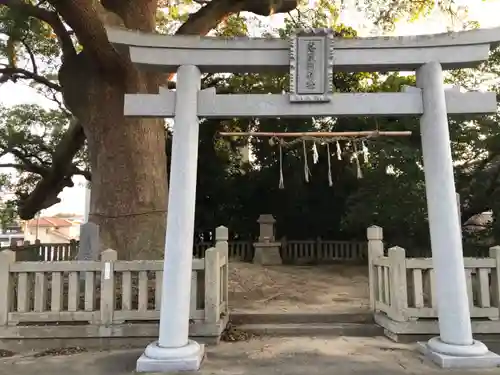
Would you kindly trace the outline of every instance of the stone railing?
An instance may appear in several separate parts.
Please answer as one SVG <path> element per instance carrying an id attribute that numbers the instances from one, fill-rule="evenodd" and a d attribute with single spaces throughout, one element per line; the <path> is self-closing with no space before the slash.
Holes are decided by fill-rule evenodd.
<path id="1" fill-rule="evenodd" d="M 398 247 L 388 249 L 386 257 L 382 240 L 382 229 L 378 227 L 369 227 L 368 232 L 369 274 L 370 286 L 370 302 L 377 323 L 385 328 L 388 335 L 407 334 L 438 334 L 437 323 L 438 314 L 437 307 L 438 301 L 435 293 L 436 281 L 432 262 L 432 258 L 407 258 L 405 249 Z M 486 258 L 464 258 L 464 264 L 469 300 L 470 315 L 473 320 L 473 332 L 478 333 L 500 333 L 500 246 L 490 248 L 490 256 Z"/>
<path id="2" fill-rule="evenodd" d="M 322 264 L 326 262 L 367 262 L 367 241 L 345 241 L 317 239 L 313 240 L 291 240 L 284 237 L 279 239 L 275 237 L 276 229 L 276 220 L 272 215 L 266 214 L 259 217 L 257 221 L 259 225 L 259 235 L 257 241 L 229 241 L 229 259 L 236 260 L 251 261 L 265 265 L 286 264 Z M 203 242 L 194 245 L 194 257 L 201 257 L 205 249 L 212 246 L 212 242 Z M 219 238 L 221 233 L 227 233 L 227 227 L 218 227 L 215 232 L 215 243 L 220 240 L 227 240 L 227 237 Z"/>
<path id="3" fill-rule="evenodd" d="M 131 337 L 156 337 L 158 333 L 158 324 L 151 324 L 159 320 L 163 267 L 163 260 L 119 261 L 115 250 L 104 250 L 99 261 L 24 262 L 15 260 L 15 252 L 6 249 L 0 253 L 0 339 L 77 337 L 86 338 Z M 191 289 L 190 334 L 195 337 L 218 338 L 225 327 L 228 315 L 228 265 L 227 242 L 221 241 L 213 248 L 206 250 L 204 259 L 193 259 Z"/>
<path id="4" fill-rule="evenodd" d="M 288 240 L 285 238 L 281 238 L 278 245 L 280 248 L 280 254 L 281 258 L 285 264 L 315 264 L 323 262 L 362 262 L 367 260 L 367 242 L 324 240 L 319 238 L 315 240 Z M 254 257 L 254 243 L 251 241 L 229 241 L 229 258 L 233 260 L 253 261 Z M 202 242 L 194 245 L 193 253 L 195 257 L 202 257 L 205 250 L 214 244 L 210 242 Z"/>
<path id="5" fill-rule="evenodd" d="M 367 242 L 322 240 L 323 239 L 301 241 L 287 240 L 283 238 L 281 241 L 281 255 L 285 263 L 301 264 L 310 263 L 319 263 L 333 261 L 346 261 L 359 262 L 366 261 L 367 257 Z"/>
<path id="6" fill-rule="evenodd" d="M 253 241 L 228 241 L 228 253 L 230 259 L 247 260 L 251 260 L 253 256 Z M 215 244 L 211 242 L 200 242 L 193 245 L 193 256 L 196 258 L 202 258 L 206 250 Z M 217 237 L 216 242 L 217 244 Z"/>
<path id="7" fill-rule="evenodd" d="M 30 241 L 24 241 L 22 245 L 18 245 L 15 241 L 8 247 L 17 253 L 16 260 L 32 261 L 51 261 L 74 260 L 75 261 L 79 246 L 78 241 L 72 240 L 67 243 L 42 243 L 38 240 L 31 244 Z"/>
<path id="8" fill-rule="evenodd" d="M 228 227 L 220 226 L 215 229 L 213 241 L 193 243 L 193 258 L 204 258 L 205 251 L 221 241 L 228 241 L 228 256 L 230 260 L 252 262 L 265 265 L 286 264 L 302 265 L 307 264 L 322 264 L 326 262 L 367 262 L 367 243 L 363 241 L 349 241 L 327 240 L 319 238 L 312 240 L 295 240 L 284 237 L 280 239 L 275 237 L 276 227 L 276 221 L 272 215 L 260 215 L 258 220 L 259 228 L 259 235 L 256 241 L 248 240 L 229 240 Z M 43 244 L 38 241 L 34 244 L 25 243 L 23 246 L 13 247 L 9 249 L 16 251 L 16 259 L 26 261 L 58 261 L 81 260 L 99 260 L 102 247 L 100 243 L 99 228 L 95 223 L 84 223 L 80 229 L 80 241 L 72 241 L 66 244 Z"/>

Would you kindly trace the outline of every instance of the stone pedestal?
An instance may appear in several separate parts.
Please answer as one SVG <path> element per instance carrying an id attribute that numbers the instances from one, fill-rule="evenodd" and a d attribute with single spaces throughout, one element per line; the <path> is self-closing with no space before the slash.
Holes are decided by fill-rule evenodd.
<path id="1" fill-rule="evenodd" d="M 253 260 L 253 264 L 268 265 L 278 265 L 282 264 L 282 261 L 280 253 L 281 242 L 258 242 L 254 244 L 255 252 Z"/>
<path id="2" fill-rule="evenodd" d="M 161 372 L 194 371 L 198 370 L 204 357 L 204 345 L 201 345 L 194 341 L 189 340 L 188 345 L 178 348 L 163 348 L 158 346 L 158 342 L 154 342 L 148 345 L 143 355 L 138 360 L 136 364 L 136 372 Z"/>
<path id="3" fill-rule="evenodd" d="M 474 340 L 472 345 L 462 347 L 455 345 L 446 344 L 436 337 L 426 342 L 418 342 L 418 350 L 426 357 L 441 368 L 452 369 L 471 369 L 494 368 L 500 366 L 500 356 L 494 353 L 489 351 L 486 345 L 478 341 Z"/>

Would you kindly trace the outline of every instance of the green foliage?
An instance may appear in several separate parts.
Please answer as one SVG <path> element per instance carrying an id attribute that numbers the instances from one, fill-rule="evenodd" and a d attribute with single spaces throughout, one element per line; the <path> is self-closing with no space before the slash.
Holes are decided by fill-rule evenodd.
<path id="1" fill-rule="evenodd" d="M 200 7 L 195 5 L 193 0 L 184 0 L 182 1 L 172 2 L 168 2 L 164 7 L 160 6 L 157 12 L 156 23 L 158 31 L 167 34 L 173 34 L 177 28 L 185 22 L 190 14 L 187 10 L 195 8 L 197 11 Z"/>
<path id="2" fill-rule="evenodd" d="M 14 200 L 9 198 L 8 194 L 13 185 L 10 174 L 1 173 L 0 176 L 0 193 L 1 197 L 0 202 L 0 230 L 4 230 L 10 225 L 16 222 L 17 217 L 16 210 L 16 205 Z"/>
<path id="3" fill-rule="evenodd" d="M 374 24 L 385 30 L 393 30 L 396 23 L 402 21 L 413 22 L 428 16 L 434 11 L 439 11 L 442 15 L 447 15 L 453 19 L 463 21 L 467 10 L 465 7 L 457 5 L 455 0 L 422 0 L 418 1 L 410 0 L 401 0 L 397 1 L 387 0 L 368 0 L 364 1 L 359 1 L 357 6 L 358 10 L 363 12 Z"/>
<path id="4" fill-rule="evenodd" d="M 15 201 L 11 200 L 9 200 L 0 203 L 0 228 L 3 230 L 7 229 L 11 225 L 16 224 L 17 218 L 16 209 L 17 209 Z"/>
<path id="5" fill-rule="evenodd" d="M 11 173 L 11 179 L 16 181 L 14 189 L 19 195 L 27 194 L 42 177 L 47 174 L 50 168 L 55 147 L 70 123 L 67 115 L 59 110 L 47 110 L 38 105 L 19 105 L 10 108 L 0 107 L 0 156 L 4 162 L 0 164 L 0 167 L 13 169 L 18 173 Z M 75 168 L 85 170 L 87 158 L 85 152 L 81 151 L 75 159 Z"/>
<path id="6" fill-rule="evenodd" d="M 0 7 L 0 67 L 7 66 L 26 69 L 42 77 L 55 73 L 57 66 L 60 53 L 60 49 L 57 38 L 50 27 L 44 22 L 36 18 L 30 17 L 23 13 L 7 7 Z"/>
<path id="7" fill-rule="evenodd" d="M 217 36 L 223 37 L 227 37 L 244 36 L 248 35 L 247 19 L 240 14 L 235 14 L 228 17 L 222 22 L 219 25 L 216 31 Z"/>

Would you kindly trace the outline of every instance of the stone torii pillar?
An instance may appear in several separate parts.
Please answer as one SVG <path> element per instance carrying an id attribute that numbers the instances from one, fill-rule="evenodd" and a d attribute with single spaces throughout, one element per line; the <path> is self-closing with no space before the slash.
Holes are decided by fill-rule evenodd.
<path id="1" fill-rule="evenodd" d="M 204 355 L 204 347 L 196 342 L 188 339 L 189 329 L 190 299 L 195 210 L 198 153 L 199 123 L 197 115 L 198 94 L 200 90 L 201 71 L 195 66 L 180 66 L 177 72 L 177 82 L 169 193 L 169 209 L 167 215 L 167 223 L 160 316 L 159 339 L 148 346 L 142 356 L 137 360 L 137 372 L 156 372 L 193 371 L 198 370 Z"/>
<path id="2" fill-rule="evenodd" d="M 437 305 L 440 336 L 432 339 L 421 345 L 421 350 L 442 367 L 490 367 L 500 364 L 500 357 L 490 352 L 484 344 L 473 339 L 464 266 L 461 230 L 458 219 L 459 214 L 455 186 L 445 96 L 443 70 L 438 62 L 430 62 L 421 67 L 417 72 L 417 85 L 422 91 L 424 111 L 420 121 L 428 212 L 432 252 L 432 258 L 436 279 Z"/>

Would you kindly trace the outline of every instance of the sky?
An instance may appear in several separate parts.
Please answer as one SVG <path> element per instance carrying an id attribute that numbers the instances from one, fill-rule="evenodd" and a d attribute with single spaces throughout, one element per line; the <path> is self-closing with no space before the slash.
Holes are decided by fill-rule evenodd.
<path id="1" fill-rule="evenodd" d="M 70 213 L 83 215 L 85 210 L 85 189 L 84 185 L 85 181 L 83 178 L 75 178 L 75 187 L 71 188 L 66 188 L 59 196 L 62 202 L 42 212 L 42 215 L 53 215 L 57 213 Z M 469 9 L 469 19 L 478 21 L 483 28 L 496 27 L 500 27 L 500 0 L 457 0 L 458 5 L 466 5 Z M 7 83 L 0 86 L 0 104 L 8 106 L 19 104 L 35 103 L 48 107 L 54 107 L 54 104 L 36 93 L 26 85 L 18 83 Z M 397 24 L 395 31 L 390 35 L 412 35 L 427 34 L 445 32 L 447 27 L 446 19 L 439 12 L 434 12 L 431 16 L 424 20 L 420 20 L 411 24 L 402 22 Z M 359 27 L 365 23 L 363 15 L 348 9 L 341 16 L 341 21 L 359 30 Z M 270 16 L 269 23 L 274 26 L 278 26 L 282 23 L 283 15 Z M 355 0 L 344 0 L 347 3 Z M 314 0 L 310 1 L 314 4 Z"/>

